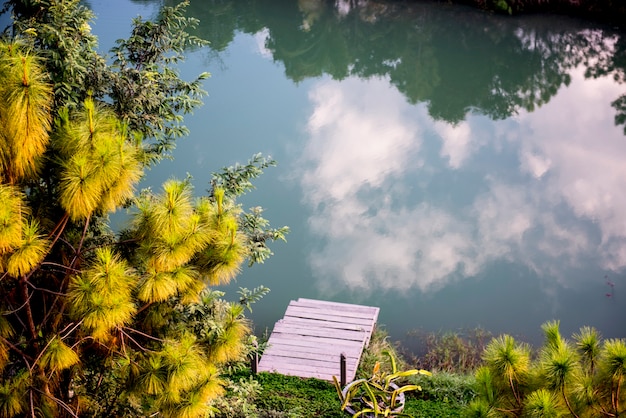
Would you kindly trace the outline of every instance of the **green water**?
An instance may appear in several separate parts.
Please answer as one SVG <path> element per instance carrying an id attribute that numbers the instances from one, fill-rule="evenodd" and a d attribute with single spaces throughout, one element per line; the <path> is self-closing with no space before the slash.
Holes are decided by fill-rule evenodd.
<path id="1" fill-rule="evenodd" d="M 206 104 L 187 121 L 192 135 L 179 142 L 173 162 L 165 162 L 149 173 L 145 184 L 156 186 L 169 177 L 191 174 L 198 191 L 206 190 L 210 173 L 261 151 L 278 159 L 279 168 L 268 169 L 255 191 L 244 198 L 244 206 L 262 205 L 274 226 L 290 225 L 288 243 L 274 244 L 275 256 L 265 264 L 246 269 L 229 291 L 263 284 L 273 289 L 252 312 L 258 334 L 281 317 L 290 299 L 306 297 L 381 306 L 380 319 L 395 339 L 403 339 L 409 329 L 452 330 L 481 326 L 495 333 L 507 332 L 538 343 L 541 323 L 558 318 L 566 335 L 585 325 L 597 326 L 606 337 L 626 337 L 626 140 L 623 123 L 626 116 L 626 33 L 586 22 L 555 16 L 502 17 L 447 4 L 352 1 L 192 1 L 187 13 L 202 21 L 196 34 L 211 41 L 211 48 L 190 51 L 181 72 L 188 78 L 209 70 Z M 128 32 L 130 18 L 140 14 L 150 18 L 162 1 L 94 0 L 89 2 L 99 16 L 93 27 L 105 50 Z"/>

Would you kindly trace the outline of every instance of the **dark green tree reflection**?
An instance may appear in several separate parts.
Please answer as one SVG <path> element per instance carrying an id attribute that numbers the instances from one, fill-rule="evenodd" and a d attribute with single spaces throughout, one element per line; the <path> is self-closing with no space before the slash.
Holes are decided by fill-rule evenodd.
<path id="1" fill-rule="evenodd" d="M 364 78 L 385 77 L 412 103 L 426 103 L 433 118 L 453 123 L 463 121 L 468 113 L 484 114 L 494 119 L 504 119 L 523 109 L 530 111 L 548 102 L 562 86 L 569 84 L 572 69 L 585 64 L 587 77 L 613 76 L 620 84 L 626 82 L 626 34 L 580 22 L 534 16 L 507 18 L 457 6 L 425 2 L 298 0 L 192 0 L 188 10 L 189 15 L 202 19 L 196 35 L 209 40 L 214 51 L 224 51 L 237 32 L 253 34 L 263 29 L 267 29 L 266 48 L 271 51 L 274 60 L 283 64 L 286 76 L 296 82 L 326 74 L 339 81 L 352 75 Z M 626 125 L 626 96 L 616 91 L 616 98 L 612 104 L 616 111 L 615 124 Z M 164 3 L 179 3 L 171 0 Z"/>

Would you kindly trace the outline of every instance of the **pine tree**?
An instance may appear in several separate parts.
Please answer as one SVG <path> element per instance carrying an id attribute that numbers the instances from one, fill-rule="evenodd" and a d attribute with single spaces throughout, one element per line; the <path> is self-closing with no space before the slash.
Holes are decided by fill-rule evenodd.
<path id="1" fill-rule="evenodd" d="M 0 42 L 0 222 L 0 417 L 37 416 L 146 416 L 156 413 L 168 417 L 200 417 L 210 412 L 210 400 L 222 393 L 220 370 L 225 364 L 243 359 L 249 350 L 250 325 L 244 315 L 244 304 L 226 302 L 209 287 L 226 283 L 238 274 L 244 261 L 261 262 L 272 254 L 265 242 L 284 238 L 287 228 L 270 229 L 258 208 L 246 214 L 234 199 L 252 187 L 250 181 L 274 161 L 256 155 L 247 165 L 228 168 L 213 175 L 209 195 L 196 199 L 190 180 L 168 180 L 159 193 L 135 190 L 145 168 L 159 160 L 172 147 L 174 139 L 185 132 L 181 116 L 200 104 L 202 74 L 190 84 L 179 79 L 174 64 L 181 59 L 185 45 L 203 43 L 186 35 L 184 28 L 196 22 L 181 15 L 184 5 L 164 9 L 157 22 L 136 21 L 132 36 L 115 49 L 117 60 L 111 67 L 94 50 L 96 38 L 89 31 L 90 12 L 75 0 L 23 1 L 9 1 L 15 20 L 14 39 Z M 116 234 L 107 226 L 108 214 L 125 206 L 134 213 L 128 228 Z M 234 173 L 235 181 L 223 181 Z M 133 109 L 142 108 L 140 118 Z"/>

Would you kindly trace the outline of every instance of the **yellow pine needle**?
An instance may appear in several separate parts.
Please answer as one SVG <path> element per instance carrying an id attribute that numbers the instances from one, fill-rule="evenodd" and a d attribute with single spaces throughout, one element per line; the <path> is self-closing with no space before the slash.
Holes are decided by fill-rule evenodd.
<path id="1" fill-rule="evenodd" d="M 104 297 L 98 294 L 92 294 L 90 303 L 86 312 L 83 317 L 83 325 L 90 333 L 94 339 L 102 341 L 108 339 L 110 331 L 115 328 L 131 322 L 133 315 L 136 311 L 135 305 L 126 297 Z"/>
<path id="2" fill-rule="evenodd" d="M 6 338 L 9 338 L 14 335 L 14 331 L 11 325 L 4 315 L 0 315 L 0 336 L 4 338 L 0 338 L 0 372 L 3 370 L 9 359 L 9 348 L 4 342 Z"/>
<path id="3" fill-rule="evenodd" d="M 626 377 L 626 339 L 607 339 L 604 343 L 601 352 L 600 367 L 604 375 L 605 375 L 614 381 L 613 382 L 621 384 Z"/>
<path id="4" fill-rule="evenodd" d="M 93 262 L 86 271 L 85 274 L 93 284 L 96 291 L 103 294 L 125 296 L 130 299 L 130 294 L 136 283 L 136 280 L 133 271 L 123 259 L 113 252 L 110 247 L 102 247 L 95 250 L 95 258 Z"/>
<path id="5" fill-rule="evenodd" d="M 243 337 L 249 334 L 251 330 L 248 320 L 242 315 L 243 306 L 230 303 L 221 322 L 222 322 L 222 328 L 217 337 L 212 343 L 210 349 L 210 357 L 212 361 L 218 364 L 222 364 L 231 361 L 240 360 L 244 348 Z"/>
<path id="6" fill-rule="evenodd" d="M 153 255 L 153 262 L 156 269 L 160 271 L 174 269 L 188 262 L 201 247 L 197 240 L 190 239 L 186 239 L 187 237 L 176 234 L 171 234 L 158 240 L 155 240 L 150 251 Z"/>
<path id="7" fill-rule="evenodd" d="M 2 372 L 7 364 L 9 359 L 9 348 L 3 341 L 5 340 L 0 340 L 0 372 Z"/>
<path id="8" fill-rule="evenodd" d="M 91 302 L 91 297 L 95 290 L 95 286 L 88 278 L 81 276 L 73 276 L 70 280 L 68 288 L 68 299 L 73 317 L 78 318 L 82 317 L 88 310 Z"/>
<path id="9" fill-rule="evenodd" d="M 214 285 L 227 284 L 240 272 L 242 264 L 247 254 L 247 250 L 241 236 L 228 234 L 224 237 L 225 243 L 222 242 L 208 247 L 203 253 L 201 259 L 203 264 L 202 267 L 207 273 L 209 284 Z"/>
<path id="10" fill-rule="evenodd" d="M 529 394 L 525 402 L 525 411 L 529 417 L 554 417 L 563 416 L 558 399 L 555 394 L 545 389 L 539 389 Z"/>
<path id="11" fill-rule="evenodd" d="M 198 274 L 196 270 L 191 266 L 182 266 L 177 268 L 171 273 L 173 278 L 177 284 L 177 288 L 178 292 L 183 292 L 192 287 L 198 282 L 197 279 Z"/>
<path id="12" fill-rule="evenodd" d="M 68 299 L 73 316 L 77 319 L 82 319 L 84 327 L 97 339 L 107 339 L 110 331 L 131 321 L 136 310 L 132 295 L 137 280 L 133 272 L 124 261 L 109 248 L 105 247 L 96 250 L 94 260 L 81 276 L 72 277 L 68 289 Z"/>
<path id="13" fill-rule="evenodd" d="M 200 299 L 200 293 L 205 289 L 205 283 L 204 283 L 196 278 L 192 282 L 188 283 L 186 287 L 179 289 L 179 294 L 181 304 L 186 304 L 197 303 Z"/>
<path id="14" fill-rule="evenodd" d="M 87 218 L 95 211 L 99 204 L 103 187 L 102 179 L 98 178 L 98 174 L 95 170 L 88 157 L 82 154 L 77 154 L 64 164 L 63 171 L 61 176 L 60 193 L 60 203 L 73 221 L 79 221 Z"/>
<path id="15" fill-rule="evenodd" d="M 152 332 L 153 330 L 157 330 L 161 328 L 167 324 L 167 319 L 168 311 L 160 304 L 149 306 L 149 308 L 142 323 L 142 324 L 148 332 Z"/>
<path id="16" fill-rule="evenodd" d="M 215 392 L 216 386 L 212 381 L 208 381 L 207 383 L 198 385 L 186 393 L 184 398 L 180 404 L 171 406 L 167 411 L 166 416 L 169 416 L 179 418 L 193 418 L 206 417 L 211 409 L 208 402 L 220 394 Z"/>
<path id="17" fill-rule="evenodd" d="M 46 77 L 35 57 L 19 53 L 1 60 L 3 82 L 0 88 L 0 123 L 3 127 L 3 146 L 0 150 L 3 174 L 8 181 L 13 183 L 27 176 L 32 176 L 36 174 L 38 161 L 45 151 L 48 144 L 52 118 L 50 112 L 52 100 L 52 88 L 46 81 Z"/>
<path id="18" fill-rule="evenodd" d="M 0 184 L 0 202 L 3 202 L 0 206 L 0 253 L 4 253 L 13 249 L 20 245 L 22 238 L 22 225 L 24 213 L 27 207 L 23 202 L 23 196 L 15 187 L 4 184 Z"/>
<path id="19" fill-rule="evenodd" d="M 42 368 L 52 370 L 64 370 L 78 363 L 79 361 L 79 357 L 77 353 L 63 342 L 58 336 L 54 336 L 45 349 L 39 360 L 39 364 Z"/>
<path id="20" fill-rule="evenodd" d="M 193 214 L 191 186 L 188 182 L 173 180 L 167 180 L 163 186 L 163 193 L 158 199 L 157 203 L 154 208 L 154 215 L 155 229 L 163 234 L 176 234 L 185 231 Z"/>
<path id="21" fill-rule="evenodd" d="M 143 174 L 143 170 L 139 158 L 137 150 L 129 145 L 125 144 L 121 138 L 122 145 L 119 150 L 119 169 L 116 177 L 106 190 L 102 199 L 101 208 L 105 211 L 115 211 L 126 200 L 134 196 L 135 185 L 141 178 Z"/>
<path id="22" fill-rule="evenodd" d="M 10 323 L 6 318 L 4 315 L 0 315 L 0 337 L 8 338 L 13 336 L 14 332 L 13 328 Z"/>
<path id="23" fill-rule="evenodd" d="M 19 381 L 21 377 L 8 378 L 0 383 L 0 416 L 5 417 L 14 417 L 19 416 L 26 411 L 28 398 Z"/>
<path id="24" fill-rule="evenodd" d="M 162 355 L 150 354 L 147 359 L 144 365 L 142 365 L 138 381 L 138 390 L 143 391 L 151 395 L 158 395 L 166 388 L 166 371 L 162 364 Z"/>
<path id="25" fill-rule="evenodd" d="M 127 131 L 110 110 L 88 98 L 84 104 L 84 112 L 76 118 L 70 120 L 67 112 L 63 112 L 60 120 L 57 124 L 68 137 L 55 139 L 60 149 L 70 153 L 64 166 L 61 188 L 61 203 L 73 220 L 84 219 L 98 209 L 104 212 L 116 210 L 119 205 L 134 195 L 134 186 L 140 179 L 143 173 L 138 149 L 126 142 Z"/>
<path id="26" fill-rule="evenodd" d="M 48 242 L 43 236 L 38 233 L 39 226 L 37 220 L 32 220 L 23 224 L 23 238 L 20 245 L 9 257 L 6 264 L 6 269 L 9 274 L 15 277 L 27 274 L 29 272 L 43 260 L 48 250 Z"/>
<path id="27" fill-rule="evenodd" d="M 165 272 L 159 272 L 152 270 L 145 275 L 140 282 L 137 296 L 141 301 L 149 303 L 164 301 L 173 296 L 177 293 L 178 286 L 176 280 L 172 277 L 171 273 Z"/>
<path id="28" fill-rule="evenodd" d="M 185 333 L 178 341 L 169 341 L 165 346 L 163 352 L 164 364 L 168 371 L 168 386 L 169 392 L 179 395 L 183 392 L 189 390 L 201 381 L 207 377 L 206 368 L 207 360 L 204 355 L 194 336 Z"/>

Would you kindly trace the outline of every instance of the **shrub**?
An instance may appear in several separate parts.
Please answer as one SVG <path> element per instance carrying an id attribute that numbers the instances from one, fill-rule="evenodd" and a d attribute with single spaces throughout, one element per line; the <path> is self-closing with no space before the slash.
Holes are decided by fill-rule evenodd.
<path id="1" fill-rule="evenodd" d="M 479 397 L 471 403 L 464 413 L 465 417 L 487 417 L 500 416 L 515 417 L 530 416 L 553 417 L 563 416 L 586 417 L 621 417 L 626 411 L 626 394 L 623 388 L 626 378 L 626 339 L 612 339 L 602 342 L 597 330 L 585 326 L 569 341 L 560 336 L 558 321 L 551 321 L 542 325 L 545 341 L 537 356 L 532 358 L 528 345 L 517 343 L 513 337 L 505 335 L 492 340 L 486 348 L 484 356 L 485 365 L 475 372 Z"/>

